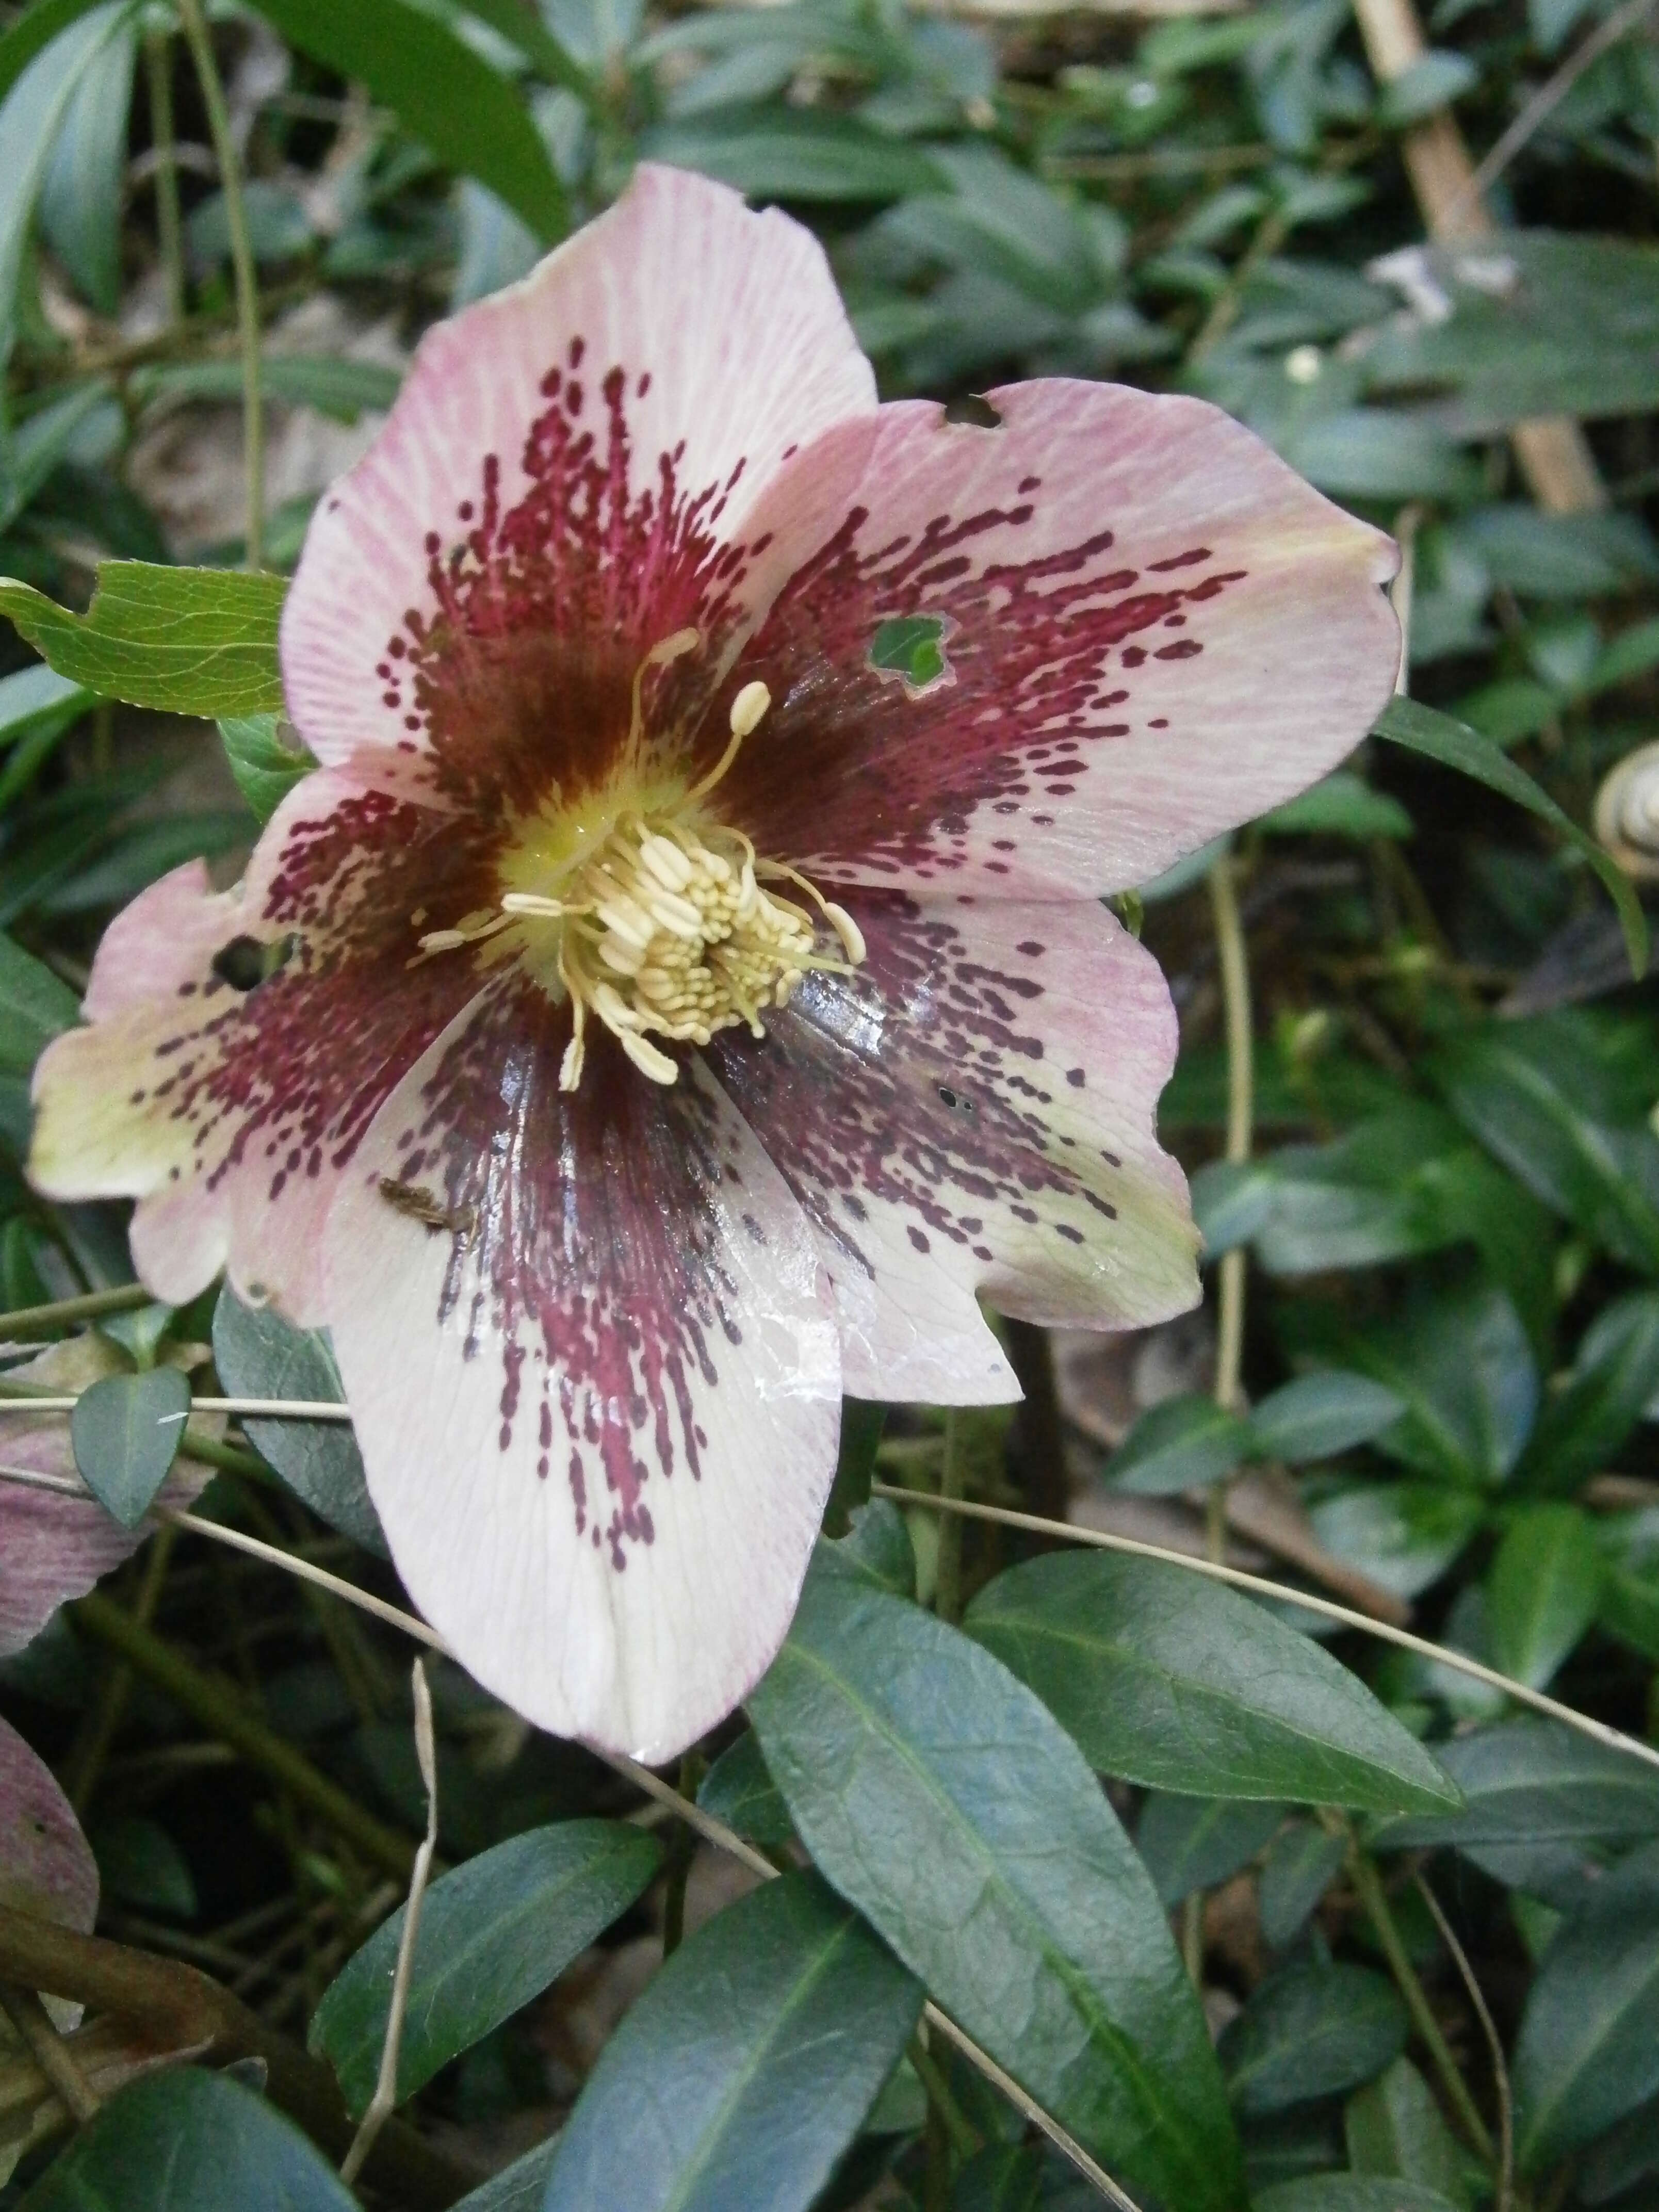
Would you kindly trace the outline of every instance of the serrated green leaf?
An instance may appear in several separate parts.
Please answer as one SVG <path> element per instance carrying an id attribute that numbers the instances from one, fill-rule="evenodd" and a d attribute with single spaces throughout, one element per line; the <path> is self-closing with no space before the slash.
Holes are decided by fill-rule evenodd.
<path id="1" fill-rule="evenodd" d="M 285 579 L 267 574 L 112 562 L 100 564 L 95 596 L 85 616 L 76 616 L 26 583 L 0 578 L 0 610 L 55 670 L 102 696 L 164 711 L 214 718 L 279 710 L 283 700 L 277 657 L 277 626 L 287 588 Z"/>
<path id="2" fill-rule="evenodd" d="M 284 734 L 287 726 L 276 714 L 220 719 L 219 729 L 232 775 L 255 817 L 262 825 L 269 821 L 289 791 L 319 765 L 313 754 Z"/>
<path id="3" fill-rule="evenodd" d="M 801 1872 L 767 1884 L 710 1920 L 672 1956 L 607 2044 L 559 2142 L 544 2212 L 586 2212 L 624 2203 L 631 2212 L 805 2212 L 823 2186 L 913 2033 L 924 1997 L 921 1986 L 815 1875 Z"/>
<path id="4" fill-rule="evenodd" d="M 1538 784 L 1489 741 L 1467 726 L 1401 696 L 1392 700 L 1374 726 L 1373 734 L 1454 769 L 1542 818 L 1582 854 L 1602 882 L 1617 908 L 1633 974 L 1639 978 L 1647 971 L 1650 938 L 1645 917 L 1629 878 L 1593 838 L 1570 818 Z"/>
<path id="5" fill-rule="evenodd" d="M 93 1494 L 125 1528 L 134 1528 L 147 1513 L 177 1455 L 191 1401 L 188 1376 L 170 1366 L 136 1374 L 111 1376 L 89 1386 L 78 1398 L 70 1416 L 70 1437 L 76 1466 Z"/>
<path id="6" fill-rule="evenodd" d="M 748 1705 L 767 1762 L 816 1865 L 873 1924 L 952 2014 L 1082 2142 L 1142 2187 L 1193 2212 L 1234 2212 L 1244 2195 L 1238 2155 L 1208 2037 L 1150 1881 L 1081 1756 L 1037 1699 L 978 1644 L 912 1605 L 815 1564 L 787 1642 Z"/>
<path id="7" fill-rule="evenodd" d="M 1310 1639 L 1249 1601 L 1175 1566 L 1155 1561 L 1074 1550 L 1030 1560 L 1000 1575 L 974 1598 L 963 1625 L 1041 1697 L 1097 1770 L 1158 1788 L 1207 1796 L 1284 1800 L 1380 1808 L 1455 1804 L 1456 1794 L 1431 1758 L 1351 1674 Z"/>
<path id="8" fill-rule="evenodd" d="M 105 2103 L 22 2200 L 18 2212 L 222 2212 L 234 2204 L 236 2212 L 356 2212 L 356 2202 L 322 2154 L 266 2099 L 222 2075 L 180 2067 L 137 2081 Z"/>
<path id="9" fill-rule="evenodd" d="M 398 2078 L 399 2102 L 416 2094 L 441 2067 L 538 1996 L 638 1897 L 659 1870 L 661 1847 L 651 1834 L 621 1823 L 583 1819 L 527 1832 L 480 1854 L 433 1883 L 426 1896 L 416 1944 Z M 331 2059 L 353 2115 L 361 2115 L 374 2094 L 385 2037 L 392 1976 L 404 1915 L 401 1907 L 353 1957 L 324 1995 L 307 2033 L 310 2049 Z"/>
<path id="10" fill-rule="evenodd" d="M 519 214 L 546 246 L 556 242 L 569 227 L 563 187 L 517 89 L 438 18 L 402 0 L 355 0 L 346 8 L 329 0 L 252 0 L 252 3 L 295 47 L 368 88 L 374 98 L 396 111 L 404 127 L 446 166 L 479 179 Z"/>

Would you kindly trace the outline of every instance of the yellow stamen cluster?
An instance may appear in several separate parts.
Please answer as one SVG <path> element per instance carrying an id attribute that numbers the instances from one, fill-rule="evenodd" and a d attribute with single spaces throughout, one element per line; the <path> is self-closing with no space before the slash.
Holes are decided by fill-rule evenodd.
<path id="1" fill-rule="evenodd" d="M 866 946 L 854 919 L 792 867 L 757 860 L 749 839 L 735 829 L 684 818 L 717 786 L 770 704 L 768 689 L 757 681 L 743 686 L 730 710 L 731 742 L 714 769 L 685 791 L 674 809 L 622 812 L 611 820 L 599 846 L 544 892 L 514 890 L 502 896 L 498 911 L 466 915 L 455 927 L 428 932 L 419 939 L 422 956 L 476 944 L 518 925 L 570 997 L 574 1030 L 559 1072 L 561 1089 L 574 1091 L 581 1079 L 590 1018 L 611 1032 L 634 1065 L 653 1080 L 669 1085 L 678 1079 L 678 1064 L 652 1037 L 707 1045 L 717 1030 L 744 1022 L 760 1037 L 765 1009 L 785 1006 L 805 974 L 815 969 L 845 973 L 865 959 Z M 841 957 L 816 951 L 817 921 L 809 908 L 763 887 L 763 882 L 787 882 L 801 891 L 837 937 Z M 546 928 L 557 933 L 553 945 L 536 943 Z"/>

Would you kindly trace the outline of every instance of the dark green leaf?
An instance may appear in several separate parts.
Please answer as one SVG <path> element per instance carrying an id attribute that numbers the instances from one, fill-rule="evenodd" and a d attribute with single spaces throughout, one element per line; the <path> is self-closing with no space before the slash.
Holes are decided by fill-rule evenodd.
<path id="1" fill-rule="evenodd" d="M 183 2067 L 134 2082 L 105 2104 L 21 2202 L 18 2212 L 356 2212 L 356 2202 L 319 2152 L 260 2095 L 225 2076 Z"/>
<path id="2" fill-rule="evenodd" d="M 259 10 L 291 44 L 352 81 L 363 83 L 441 162 L 488 185 L 549 245 L 562 237 L 569 224 L 562 187 L 518 90 L 438 19 L 403 0 L 355 0 L 346 8 L 329 0 L 255 0 Z"/>
<path id="3" fill-rule="evenodd" d="M 1136 1844 L 1163 1904 L 1170 1909 L 1194 1893 L 1217 1887 L 1249 1864 L 1270 1841 L 1284 1819 L 1284 1805 L 1153 1791 L 1146 1796 L 1136 1832 Z"/>
<path id="4" fill-rule="evenodd" d="M 1480 74 L 1477 65 L 1466 56 L 1450 51 L 1430 49 L 1382 88 L 1376 105 L 1377 120 L 1386 127 L 1398 129 L 1409 126 L 1455 100 L 1478 83 Z"/>
<path id="5" fill-rule="evenodd" d="M 106 1510 L 126 1528 L 136 1528 L 151 1505 L 177 1455 L 191 1401 L 189 1378 L 177 1369 L 161 1366 L 139 1374 L 111 1376 L 94 1383 L 79 1396 L 70 1417 L 70 1434 L 76 1466 L 86 1483 Z"/>
<path id="6" fill-rule="evenodd" d="M 1374 1438 L 1407 1411 L 1404 1401 L 1388 1386 L 1364 1375 L 1328 1370 L 1299 1377 L 1279 1388 L 1251 1409 L 1249 1425 L 1257 1453 L 1294 1464 L 1328 1457 Z"/>
<path id="7" fill-rule="evenodd" d="M 823 1515 L 823 1533 L 833 1540 L 846 1536 L 853 1513 L 867 1504 L 886 1413 L 885 1406 L 871 1401 L 843 1399 L 836 1475 Z"/>
<path id="8" fill-rule="evenodd" d="M 1356 1965 L 1304 1965 L 1286 1970 L 1260 1987 L 1220 2038 L 1219 2052 L 1236 2110 L 1250 2114 L 1269 2113 L 1355 2087 L 1375 2077 L 1400 2054 L 1407 2035 L 1407 2018 L 1396 1990 L 1382 1975 Z"/>
<path id="9" fill-rule="evenodd" d="M 292 404 L 312 406 L 337 420 L 355 423 L 365 411 L 386 411 L 395 400 L 402 380 L 398 371 L 380 363 L 333 356 L 270 352 L 262 357 L 261 384 L 265 398 Z M 142 406 L 161 399 L 237 401 L 242 390 L 240 362 L 226 358 L 158 365 L 137 371 L 129 380 L 128 390 Z"/>
<path id="10" fill-rule="evenodd" d="M 1513 2061 L 1516 2157 L 1522 2171 L 1534 2173 L 1596 2136 L 1659 2091 L 1659 1848 L 1650 1845 L 1595 1884 L 1588 1904 L 1553 1939 L 1527 2002 Z"/>
<path id="11" fill-rule="evenodd" d="M 216 1302 L 213 1326 L 214 1358 L 221 1379 L 232 1395 L 250 1398 L 343 1402 L 343 1389 L 329 1339 L 322 1332 L 297 1330 L 271 1309 L 244 1305 L 228 1285 Z M 252 1418 L 244 1424 L 251 1441 L 294 1491 L 325 1520 L 359 1543 L 385 1556 L 386 1543 L 368 1490 L 362 1459 L 349 1423 Z"/>
<path id="12" fill-rule="evenodd" d="M 1419 2183 L 1334 2172 L 1279 2183 L 1255 2193 L 1252 2212 L 1463 2212 L 1458 2204 Z"/>
<path id="13" fill-rule="evenodd" d="M 921 149 L 878 133 L 853 119 L 801 107 L 787 112 L 786 119 L 763 113 L 715 124 L 698 118 L 661 127 L 648 134 L 641 149 L 651 158 L 712 175 L 756 198 L 820 203 L 881 201 L 907 198 L 940 189 L 941 174 Z"/>
<path id="14" fill-rule="evenodd" d="M 547 2186 L 558 2148 L 556 2136 L 539 2144 L 457 2203 L 453 2212 L 542 2212 Z"/>
<path id="15" fill-rule="evenodd" d="M 82 73 L 60 125 L 43 182 L 39 205 L 40 230 L 83 295 L 107 316 L 118 312 L 120 282 L 120 222 L 137 35 L 130 15 Z"/>
<path id="16" fill-rule="evenodd" d="M 42 1050 L 53 1037 L 76 1026 L 80 1007 L 74 994 L 55 974 L 4 936 L 0 934 L 0 1074 L 27 1076 Z"/>
<path id="17" fill-rule="evenodd" d="M 1286 1950 L 1294 1943 L 1340 1869 L 1346 1855 L 1343 1837 L 1329 1833 L 1315 1821 L 1302 1820 L 1290 1822 L 1270 1844 L 1259 1877 L 1259 1905 L 1262 1937 L 1271 1950 Z"/>
<path id="18" fill-rule="evenodd" d="M 1109 1463 L 1106 1478 L 1115 1488 L 1146 1496 L 1204 1487 L 1230 1474 L 1251 1449 L 1249 1425 L 1210 1398 L 1194 1394 L 1167 1399 L 1142 1413 Z"/>
<path id="19" fill-rule="evenodd" d="M 1044 2157 L 1035 2147 L 1008 2143 L 988 2144 L 969 2159 L 958 2172 L 951 2202 L 952 2212 L 1042 2212 Z"/>
<path id="20" fill-rule="evenodd" d="M 1085 2144 L 1143 2187 L 1196 2212 L 1236 2207 L 1243 2194 L 1237 2154 L 1208 2037 L 1150 1881 L 1080 1755 L 1040 1703 L 985 1650 L 937 1620 L 874 1588 L 813 1566 L 788 1642 L 749 1703 L 767 1762 L 816 1864 L 877 1928 L 956 2018 Z"/>
<path id="21" fill-rule="evenodd" d="M 854 1510 L 846 1537 L 821 1543 L 817 1556 L 823 1572 L 848 1574 L 903 1599 L 915 1596 L 916 1587 L 916 1559 L 908 1528 L 901 1509 L 887 1499 L 875 1499 Z"/>
<path id="22" fill-rule="evenodd" d="M 292 733 L 276 714 L 264 714 L 220 720 L 219 729 L 233 776 L 255 817 L 262 825 L 269 820 L 289 792 L 317 766 L 314 757 L 296 741 L 289 743 Z"/>
<path id="23" fill-rule="evenodd" d="M 155 1820 L 136 1815 L 100 1822 L 91 1835 L 103 1893 L 140 1909 L 187 1920 L 194 1918 L 198 1910 L 198 1894 L 191 1871 L 171 1834 Z"/>
<path id="24" fill-rule="evenodd" d="M 1640 1419 L 1659 1389 L 1659 1291 L 1634 1291 L 1607 1304 L 1584 1334 L 1572 1375 L 1565 1387 L 1546 1399 L 1537 1424 L 1514 1474 L 1517 1487 L 1559 1494 L 1573 1492 L 1585 1477 L 1605 1468 Z"/>
<path id="25" fill-rule="evenodd" d="M 0 578 L 0 609 L 58 672 L 104 696 L 168 712 L 209 716 L 246 714 L 281 709 L 282 689 L 277 660 L 277 624 L 287 587 L 284 579 L 265 574 L 113 562 L 100 564 L 97 591 L 85 617 L 74 615 L 27 584 Z"/>
<path id="26" fill-rule="evenodd" d="M 1567 816 L 1541 787 L 1489 741 L 1468 726 L 1406 697 L 1396 696 L 1375 725 L 1374 734 L 1458 770 L 1542 818 L 1579 852 L 1599 876 L 1617 908 L 1633 973 L 1638 977 L 1646 972 L 1649 950 L 1648 924 L 1629 878 L 1598 843 Z"/>
<path id="27" fill-rule="evenodd" d="M 1350 1673 L 1314 1643 L 1253 1602 L 1172 1565 L 1094 1552 L 1056 1552 L 1008 1570 L 976 1595 L 963 1625 L 1043 1699 L 1097 1769 L 1158 1788 L 1212 1797 L 1285 1799 L 1380 1809 L 1453 1803 L 1456 1798 L 1433 1759 Z"/>
<path id="28" fill-rule="evenodd" d="M 1404 839 L 1414 832 L 1411 817 L 1397 799 L 1372 789 L 1360 776 L 1349 770 L 1338 770 L 1260 818 L 1260 828 L 1274 835 L 1339 835 L 1360 839 L 1379 836 Z"/>
<path id="29" fill-rule="evenodd" d="M 586 1819 L 560 1823 L 514 1837 L 438 1879 L 428 1890 L 416 1939 L 398 2080 L 398 2100 L 410 2097 L 453 2057 L 471 2047 L 542 1991 L 640 1895 L 660 1865 L 660 1846 L 650 1834 L 620 1823 Z M 404 1917 L 401 1907 L 352 1958 L 321 1999 L 308 2033 L 310 2048 L 331 2060 L 350 2111 L 360 2116 L 373 2096 L 383 2045 L 394 1964 Z"/>
<path id="30" fill-rule="evenodd" d="M 1351 2165 L 1356 2172 L 1383 2176 L 1418 2184 L 1472 2211 L 1473 2203 L 1486 2197 L 1488 2186 L 1486 2169 L 1454 2135 L 1421 2074 L 1407 2058 L 1399 2058 L 1374 2082 L 1356 2093 L 1346 2106 L 1344 2126 Z"/>
<path id="31" fill-rule="evenodd" d="M 913 2033 L 924 1996 L 921 1986 L 816 1876 L 807 1872 L 769 1883 L 716 1916 L 676 1952 L 608 2042 L 561 2138 L 544 2212 L 586 2212 L 624 2203 L 631 2212 L 805 2212 L 830 2176 Z"/>
<path id="32" fill-rule="evenodd" d="M 1577 1506 L 1545 1503 L 1524 1508 L 1511 1518 L 1491 1568 L 1486 1586 L 1486 1617 L 1493 1663 L 1504 1674 L 1533 1687 L 1543 1687 L 1573 1650 L 1594 1620 L 1605 1576 L 1601 1555 L 1585 1515 Z"/>
<path id="33" fill-rule="evenodd" d="M 697 1804 L 750 1841 L 766 1848 L 781 1848 L 790 1842 L 793 1834 L 787 1808 L 772 1780 L 753 1730 L 746 1730 L 715 1760 L 697 1791 Z"/>

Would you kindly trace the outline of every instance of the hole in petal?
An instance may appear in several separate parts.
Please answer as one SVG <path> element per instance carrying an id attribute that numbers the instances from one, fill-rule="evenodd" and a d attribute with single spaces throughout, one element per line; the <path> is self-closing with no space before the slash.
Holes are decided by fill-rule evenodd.
<path id="1" fill-rule="evenodd" d="M 1003 417 L 988 400 L 979 394 L 969 393 L 961 396 L 946 404 L 943 416 L 947 422 L 968 425 L 987 429 L 1001 428 Z"/>
<path id="2" fill-rule="evenodd" d="M 246 934 L 231 940 L 213 956 L 210 964 L 213 974 L 229 987 L 241 993 L 250 992 L 277 973 L 293 954 L 298 939 L 291 934 L 273 941 L 264 941 Z"/>
<path id="3" fill-rule="evenodd" d="M 938 1095 L 941 1102 L 948 1108 L 966 1116 L 972 1116 L 975 1110 L 973 1101 L 968 1097 L 947 1085 L 941 1084 L 937 1086 Z"/>
<path id="4" fill-rule="evenodd" d="M 927 690 L 951 673 L 944 647 L 949 625 L 944 616 L 916 615 L 893 617 L 882 622 L 872 636 L 867 664 L 878 673 L 898 676 L 913 696 Z"/>

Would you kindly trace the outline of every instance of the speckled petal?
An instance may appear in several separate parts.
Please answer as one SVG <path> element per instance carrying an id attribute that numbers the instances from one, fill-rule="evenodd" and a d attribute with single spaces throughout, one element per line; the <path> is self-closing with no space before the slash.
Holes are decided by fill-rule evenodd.
<path id="1" fill-rule="evenodd" d="M 0 1901 L 9 1908 L 89 1933 L 95 1921 L 99 1889 L 96 1862 L 73 1810 L 50 1769 L 8 1723 L 0 1718 Z"/>
<path id="2" fill-rule="evenodd" d="M 868 963 L 852 977 L 812 976 L 757 1045 L 738 1030 L 718 1036 L 709 1055 L 720 1079 L 812 1218 L 836 1287 L 846 1389 L 854 1395 L 940 1403 L 987 1402 L 1018 1395 L 974 1302 L 976 1291 L 1007 1315 L 1060 1327 L 1141 1326 L 1188 1309 L 1198 1297 L 1193 1231 L 1181 1170 L 1156 1145 L 1154 1109 L 1176 1055 L 1176 1022 L 1166 985 L 1152 958 L 1097 904 L 915 903 L 895 894 L 860 894 L 850 902 L 868 943 Z"/>
<path id="3" fill-rule="evenodd" d="M 190 863 L 148 890 L 113 923 L 100 948 L 86 1000 L 92 1024 L 56 1040 L 39 1062 L 33 1089 L 38 1113 L 28 1170 L 37 1189 L 60 1200 L 122 1195 L 138 1199 L 131 1243 L 141 1275 L 158 1296 L 184 1304 L 227 1266 L 240 1296 L 276 1299 L 296 1322 L 315 1322 L 320 1229 L 338 1175 L 383 1097 L 479 985 L 471 951 L 410 965 L 420 931 L 410 917 L 429 902 L 447 918 L 494 901 L 489 822 L 458 820 L 335 770 L 308 777 L 270 822 L 240 890 L 214 895 L 200 863 Z M 286 962 L 252 988 L 225 977 L 257 975 L 260 957 L 286 945 Z"/>
<path id="4" fill-rule="evenodd" d="M 956 884 L 1003 896 L 1101 892 L 1149 880 L 1183 853 L 1310 784 L 1360 739 L 1390 695 L 1401 649 L 1397 623 L 1379 586 L 1396 564 L 1391 541 L 1318 495 L 1252 434 L 1205 402 L 1056 379 L 994 392 L 1000 428 L 949 423 L 931 404 L 886 406 L 866 459 L 856 434 L 829 432 L 776 489 L 780 559 L 793 501 L 811 482 L 858 477 L 839 528 L 797 567 L 729 680 L 767 682 L 775 703 L 726 782 L 721 803 L 758 845 L 836 878 L 913 888 Z M 884 624 L 918 615 L 939 620 L 946 672 L 921 689 L 870 659 Z"/>
<path id="5" fill-rule="evenodd" d="M 627 729 L 632 674 L 649 647 L 690 624 L 703 633 L 702 651 L 651 687 L 662 706 L 706 697 L 725 646 L 744 625 L 753 505 L 786 459 L 834 423 L 874 416 L 874 387 L 816 240 L 780 213 L 752 214 L 729 188 L 682 172 L 644 166 L 617 205 L 548 258 L 529 277 L 428 332 L 382 434 L 367 457 L 325 496 L 313 519 L 283 620 L 283 664 L 291 715 L 319 757 L 337 764 L 363 749 L 401 748 L 435 757 L 453 785 L 561 778 L 568 792 L 607 763 Z"/>
<path id="6" fill-rule="evenodd" d="M 669 1088 L 645 1080 L 600 1036 L 576 1094 L 556 1088 L 569 1014 L 509 982 L 455 1024 L 383 1108 L 331 1212 L 327 1242 L 329 1318 L 374 1502 L 410 1594 L 479 1680 L 538 1725 L 656 1761 L 692 1742 L 745 1695 L 782 1641 L 835 1466 L 841 1375 L 830 1291 L 805 1218 L 751 1134 L 693 1058 Z"/>

